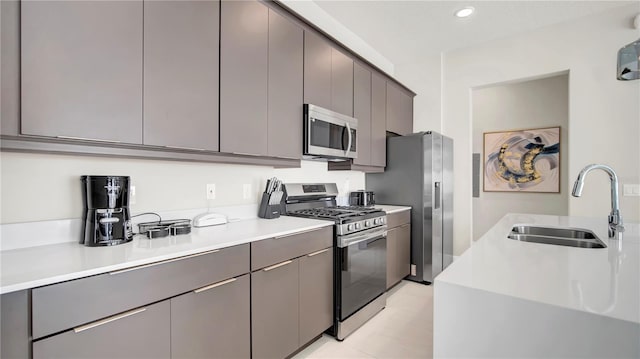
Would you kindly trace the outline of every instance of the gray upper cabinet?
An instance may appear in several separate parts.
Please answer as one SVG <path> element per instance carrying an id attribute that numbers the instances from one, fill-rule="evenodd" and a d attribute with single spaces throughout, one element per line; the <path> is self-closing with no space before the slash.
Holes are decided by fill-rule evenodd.
<path id="1" fill-rule="evenodd" d="M 372 106 L 371 115 L 371 164 L 374 166 L 378 166 L 382 167 L 386 166 L 386 115 L 387 111 L 386 96 L 386 80 L 379 75 L 373 72 L 371 79 L 371 102 Z"/>
<path id="2" fill-rule="evenodd" d="M 28 135 L 72 137 L 140 144 L 142 140 L 142 84 L 143 8 L 142 1 L 23 1 L 21 5 L 21 132 Z"/>
<path id="3" fill-rule="evenodd" d="M 304 36 L 304 103 L 314 104 L 349 116 L 353 116 L 353 60 L 349 57 L 335 48 L 325 39 L 309 31 L 305 31 Z"/>
<path id="4" fill-rule="evenodd" d="M 161 146 L 195 148 L 206 150 L 218 151 L 218 145 L 219 27 L 219 1 L 144 1 L 144 144 Z"/>
<path id="5" fill-rule="evenodd" d="M 239 277 L 228 279 L 193 291 L 171 299 L 171 358 L 250 358 L 250 279 L 249 273 Z"/>
<path id="6" fill-rule="evenodd" d="M 268 99 L 268 37 L 269 9 L 261 3 L 256 1 L 221 1 L 220 74 L 220 152 L 256 155 L 266 155 L 268 151 L 268 124 L 267 119 Z"/>
<path id="7" fill-rule="evenodd" d="M 413 132 L 413 96 L 393 83 L 387 82 L 387 107 L 386 112 L 387 116 L 386 120 L 387 126 L 387 131 L 400 135 L 406 135 Z"/>
<path id="8" fill-rule="evenodd" d="M 252 358 L 285 358 L 299 347 L 298 325 L 299 317 L 299 259 L 293 259 L 273 265 L 252 273 L 251 291 L 252 323 Z"/>
<path id="9" fill-rule="evenodd" d="M 274 157 L 294 158 L 298 160 L 302 156 L 303 92 L 303 75 L 304 37 L 302 29 L 286 18 L 270 8 L 269 13 L 268 73 L 268 155 Z"/>
<path id="10" fill-rule="evenodd" d="M 354 89 L 353 85 L 354 77 L 354 71 L 353 69 L 354 63 L 351 58 L 334 48 L 332 51 L 331 89 L 332 110 L 349 116 L 353 116 L 353 103 Z"/>
<path id="11" fill-rule="evenodd" d="M 358 152 L 358 157 L 354 160 L 354 164 L 367 166 L 372 165 L 371 160 L 371 129 L 372 131 L 371 121 L 372 104 L 371 97 L 371 72 L 358 63 L 354 63 L 353 80 L 353 105 L 354 117 L 358 120 L 357 141 L 356 147 Z"/>
<path id="12" fill-rule="evenodd" d="M 144 358 L 155 359 L 170 358 L 170 302 L 166 300 L 155 304 L 139 308 L 81 326 L 54 336 L 33 342 L 33 359 L 48 358 L 82 358 L 86 359 L 111 358 Z"/>
<path id="13" fill-rule="evenodd" d="M 300 276 L 299 281 L 300 295 L 299 340 L 299 346 L 303 346 L 333 325 L 333 248 L 327 248 L 316 252 L 305 255 L 299 259 L 299 267 Z"/>
<path id="14" fill-rule="evenodd" d="M 330 109 L 332 108 L 331 84 L 332 76 L 331 72 L 332 60 L 332 48 L 329 42 L 320 37 L 320 36 L 309 31 L 304 31 L 304 103 L 307 103 Z"/>

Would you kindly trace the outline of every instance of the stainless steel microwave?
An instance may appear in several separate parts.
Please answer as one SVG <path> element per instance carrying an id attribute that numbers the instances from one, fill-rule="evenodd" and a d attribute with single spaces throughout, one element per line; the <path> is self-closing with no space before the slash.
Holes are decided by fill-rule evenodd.
<path id="1" fill-rule="evenodd" d="M 357 158 L 357 119 L 317 106 L 310 104 L 304 104 L 304 148 L 303 153 L 305 157 L 315 159 L 320 158 L 329 160 L 352 159 Z"/>

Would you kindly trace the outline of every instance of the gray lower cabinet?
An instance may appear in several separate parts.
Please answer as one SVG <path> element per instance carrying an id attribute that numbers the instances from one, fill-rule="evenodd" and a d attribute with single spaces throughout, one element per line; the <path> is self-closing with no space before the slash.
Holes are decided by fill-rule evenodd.
<path id="1" fill-rule="evenodd" d="M 405 277 L 410 274 L 410 238 L 411 234 L 410 229 L 410 224 L 408 223 L 388 230 L 387 241 L 387 290 Z"/>
<path id="2" fill-rule="evenodd" d="M 255 155 L 266 155 L 268 151 L 268 140 L 267 136 L 268 126 L 267 118 L 268 106 L 268 37 L 269 9 L 258 1 L 221 1 L 220 70 L 220 152 Z"/>
<path id="3" fill-rule="evenodd" d="M 299 332 L 298 328 L 299 316 L 299 259 L 291 259 L 251 273 L 252 342 L 252 358 L 284 358 L 299 348 Z"/>
<path id="4" fill-rule="evenodd" d="M 33 359 L 50 358 L 148 358 L 153 359 L 170 358 L 170 302 L 166 300 L 155 304 L 142 307 L 78 327 L 54 336 L 33 342 Z"/>
<path id="5" fill-rule="evenodd" d="M 249 273 L 239 277 L 228 279 L 193 291 L 171 299 L 171 357 L 175 359 L 180 358 L 250 358 L 250 278 Z"/>
<path id="6" fill-rule="evenodd" d="M 138 144 L 142 143 L 143 6 L 142 1 L 22 1 L 21 6 L 21 134 L 55 137 L 68 137 Z"/>
<path id="7" fill-rule="evenodd" d="M 387 93 L 386 97 L 387 101 L 386 110 L 387 117 L 386 119 L 387 131 L 400 135 L 406 135 L 413 132 L 413 95 L 412 95 L 391 82 L 387 82 Z"/>
<path id="8" fill-rule="evenodd" d="M 21 291 L 3 294 L 0 298 L 0 310 L 1 314 L 0 323 L 0 358 L 7 359 L 21 359 L 30 357 L 31 344 L 30 341 L 30 324 L 31 320 L 30 313 L 30 290 L 23 290 Z"/>
<path id="9" fill-rule="evenodd" d="M 333 248 L 327 248 L 322 250 L 300 257 L 299 262 L 299 335 L 299 346 L 303 346 L 329 328 L 333 323 Z"/>
<path id="10" fill-rule="evenodd" d="M 356 145 L 358 156 L 353 162 L 354 164 L 368 166 L 372 165 L 371 160 L 371 132 L 372 128 L 371 123 L 372 104 L 371 97 L 371 72 L 358 63 L 354 63 L 353 82 L 354 83 L 353 94 L 353 108 L 354 116 L 358 121 L 357 140 Z"/>
<path id="11" fill-rule="evenodd" d="M 303 73 L 304 41 L 303 30 L 288 19 L 274 10 L 269 9 L 268 81 L 268 156 L 299 159 L 302 155 Z"/>
<path id="12" fill-rule="evenodd" d="M 386 115 L 387 110 L 386 93 L 386 80 L 376 73 L 372 73 L 371 82 L 371 164 L 375 166 L 386 167 Z"/>
<path id="13" fill-rule="evenodd" d="M 218 139 L 219 33 L 219 0 L 207 0 L 205 1 L 144 1 L 144 8 L 144 141 L 144 145 L 150 145 L 218 151 Z"/>

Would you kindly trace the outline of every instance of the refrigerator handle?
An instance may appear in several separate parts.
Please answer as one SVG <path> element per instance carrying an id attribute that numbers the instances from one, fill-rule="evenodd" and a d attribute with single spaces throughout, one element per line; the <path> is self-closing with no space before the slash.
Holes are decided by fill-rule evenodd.
<path id="1" fill-rule="evenodd" d="M 440 182 L 435 182 L 435 186 L 434 205 L 434 209 L 439 209 L 441 205 L 441 189 Z"/>

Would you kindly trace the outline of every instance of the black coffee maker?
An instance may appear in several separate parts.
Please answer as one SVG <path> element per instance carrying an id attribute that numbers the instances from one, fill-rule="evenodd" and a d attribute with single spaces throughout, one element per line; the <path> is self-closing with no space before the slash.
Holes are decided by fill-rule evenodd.
<path id="1" fill-rule="evenodd" d="M 89 246 L 107 246 L 121 244 L 131 241 L 133 236 L 130 218 L 129 203 L 129 195 L 130 177 L 126 176 L 81 176 L 83 190 L 84 212 L 83 218 L 84 232 L 80 243 Z"/>

